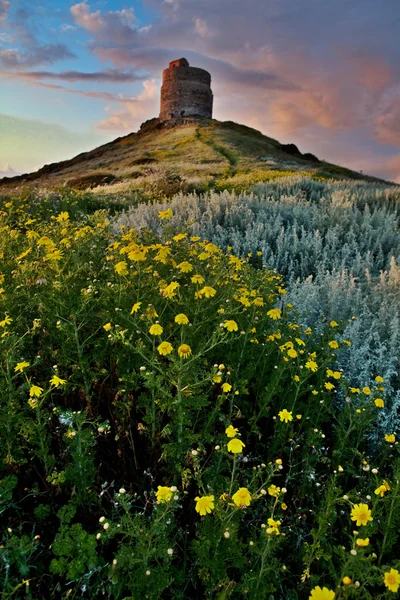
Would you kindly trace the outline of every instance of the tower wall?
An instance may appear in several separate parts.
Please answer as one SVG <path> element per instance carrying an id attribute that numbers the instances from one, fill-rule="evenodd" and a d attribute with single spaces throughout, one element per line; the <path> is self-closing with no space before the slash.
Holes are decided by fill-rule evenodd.
<path id="1" fill-rule="evenodd" d="M 209 73 L 203 69 L 194 67 L 190 67 L 185 59 L 180 59 L 171 63 L 169 67 L 163 71 L 161 93 L 160 114 L 159 119 L 163 121 L 177 118 L 188 117 L 212 118 L 213 96 L 211 89 L 211 77 Z"/>

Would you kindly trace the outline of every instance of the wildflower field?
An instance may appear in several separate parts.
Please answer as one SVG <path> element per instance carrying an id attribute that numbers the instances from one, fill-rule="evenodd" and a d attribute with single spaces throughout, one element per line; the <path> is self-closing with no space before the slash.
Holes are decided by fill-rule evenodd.
<path id="1" fill-rule="evenodd" d="M 385 354 L 396 334 L 394 316 L 399 307 L 395 280 L 399 252 L 396 190 L 354 184 L 353 192 L 310 180 L 302 180 L 263 187 L 248 197 L 225 193 L 205 197 L 189 196 L 116 214 L 98 195 L 81 193 L 29 194 L 0 198 L 0 511 L 1 515 L 0 586 L 2 598 L 216 599 L 320 600 L 397 598 L 400 587 L 400 475 L 397 358 Z M 379 328 L 373 306 L 379 296 L 391 298 L 391 320 Z M 336 306 L 329 304 L 329 285 L 341 271 L 343 296 Z M 360 356 L 364 335 L 367 349 L 362 367 L 356 370 L 352 352 Z M 319 251 L 309 241 L 317 228 L 324 239 Z M 287 223 L 295 219 L 304 221 L 300 236 Z M 359 280 L 349 295 L 345 275 Z M 329 263 L 328 241 L 333 256 L 343 249 L 337 263 Z M 284 229 L 272 252 L 273 232 Z M 376 335 L 371 341 L 365 333 L 369 323 Z"/>

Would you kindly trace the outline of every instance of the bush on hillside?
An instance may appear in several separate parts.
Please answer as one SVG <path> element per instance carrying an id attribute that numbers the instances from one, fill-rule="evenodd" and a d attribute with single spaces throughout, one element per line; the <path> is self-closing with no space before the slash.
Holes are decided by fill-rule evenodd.
<path id="1" fill-rule="evenodd" d="M 400 240 L 398 228 L 399 187 L 365 183 L 316 181 L 306 177 L 291 177 L 286 179 L 254 185 L 252 193 L 212 193 L 204 195 L 178 195 L 169 202 L 129 208 L 116 218 L 115 229 L 122 225 L 161 231 L 157 213 L 169 205 L 174 212 L 173 220 L 176 227 L 186 226 L 191 233 L 208 239 L 225 249 L 230 245 L 236 255 L 245 256 L 252 252 L 255 265 L 257 252 L 262 251 L 262 264 L 281 273 L 287 284 L 289 300 L 295 304 L 303 322 L 315 328 L 332 319 L 347 321 L 343 336 L 352 342 L 351 351 L 342 347 L 338 354 L 338 360 L 351 384 L 356 387 L 374 379 L 377 370 L 384 375 L 393 403 L 385 409 L 373 436 L 376 440 L 386 428 L 399 427 L 400 385 L 398 374 L 400 367 L 400 299 L 399 290 Z"/>

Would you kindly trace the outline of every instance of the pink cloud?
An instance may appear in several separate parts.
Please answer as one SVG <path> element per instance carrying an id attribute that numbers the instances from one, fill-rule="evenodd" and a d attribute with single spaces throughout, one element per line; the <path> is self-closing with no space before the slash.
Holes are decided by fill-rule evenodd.
<path id="1" fill-rule="evenodd" d="M 383 110 L 376 116 L 374 126 L 377 139 L 382 143 L 400 147 L 400 85 L 397 93 L 393 93 Z"/>
<path id="2" fill-rule="evenodd" d="M 137 20 L 133 8 L 126 9 L 115 11 L 107 11 L 102 14 L 99 10 L 91 12 L 89 5 L 84 2 L 72 6 L 70 11 L 75 23 L 92 33 L 100 40 L 110 41 L 111 40 L 119 44 L 128 43 L 132 42 L 132 37 L 136 30 Z"/>
<path id="3" fill-rule="evenodd" d="M 123 94 L 114 94 L 107 92 L 89 91 L 69 88 L 61 85 L 45 83 L 29 76 L 31 74 L 22 72 L 18 73 L 0 70 L 0 75 L 8 79 L 24 80 L 31 85 L 33 85 L 52 90 L 59 90 L 70 94 L 81 95 L 90 98 L 102 99 L 113 102 L 126 104 L 135 103 L 137 99 L 124 96 Z"/>
<path id="4" fill-rule="evenodd" d="M 95 125 L 96 129 L 106 131 L 125 132 L 138 129 L 141 123 L 146 120 L 153 117 L 158 110 L 159 94 L 159 87 L 154 79 L 143 82 L 143 91 L 134 99 L 134 103 L 125 103 L 124 110 L 114 112 L 110 117 L 100 122 Z"/>
<path id="5" fill-rule="evenodd" d="M 0 22 L 3 21 L 5 21 L 8 15 L 8 12 L 11 6 L 9 0 L 0 0 Z"/>
<path id="6" fill-rule="evenodd" d="M 67 81 L 67 82 L 90 81 L 98 83 L 101 82 L 114 83 L 131 82 L 135 82 L 143 80 L 144 76 L 139 76 L 134 73 L 121 71 L 116 69 L 103 69 L 105 70 L 92 72 L 72 71 L 53 72 L 51 71 L 17 71 L 7 72 L 11 77 L 28 80 L 33 82 L 45 79 Z"/>

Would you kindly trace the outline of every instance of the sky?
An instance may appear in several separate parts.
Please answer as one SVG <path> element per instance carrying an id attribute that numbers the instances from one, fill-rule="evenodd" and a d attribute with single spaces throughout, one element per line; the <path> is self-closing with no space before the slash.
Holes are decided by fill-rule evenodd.
<path id="1" fill-rule="evenodd" d="M 214 118 L 238 122 L 257 129 L 283 143 L 295 143 L 302 152 L 311 152 L 322 159 L 400 183 L 400 0 L 141 0 L 124 2 L 120 0 L 90 0 L 82 2 L 67 0 L 0 0 L 0 175 L 34 171 L 45 164 L 65 159 L 138 129 L 143 121 L 158 115 L 161 74 L 171 60 L 185 56 L 191 65 L 207 69 L 211 73 L 214 98 Z"/>

